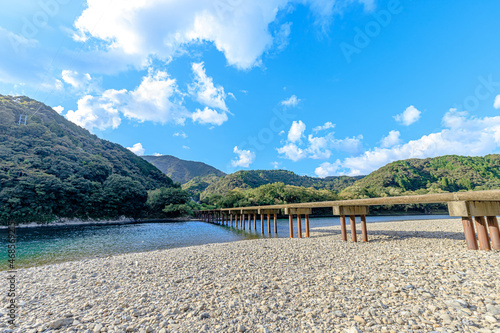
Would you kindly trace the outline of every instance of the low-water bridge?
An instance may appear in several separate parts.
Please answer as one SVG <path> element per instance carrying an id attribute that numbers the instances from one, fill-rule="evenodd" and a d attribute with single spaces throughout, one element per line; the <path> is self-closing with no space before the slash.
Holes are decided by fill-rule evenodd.
<path id="1" fill-rule="evenodd" d="M 304 215 L 306 237 L 310 236 L 309 216 L 314 208 L 331 208 L 334 216 L 340 216 L 341 226 L 341 235 L 343 240 L 347 242 L 346 215 L 350 218 L 351 238 L 353 242 L 357 242 L 356 225 L 356 216 L 360 217 L 363 242 L 368 242 L 368 235 L 365 216 L 369 214 L 369 206 L 441 203 L 447 203 L 449 215 L 462 218 L 465 238 L 468 249 L 477 250 L 489 250 L 493 249 L 500 250 L 500 234 L 497 216 L 500 216 L 500 190 L 490 190 L 488 191 L 476 191 L 432 194 L 394 197 L 386 197 L 348 200 L 315 202 L 233 208 L 202 210 L 196 212 L 197 217 L 202 221 L 226 225 L 238 227 L 244 230 L 248 221 L 248 229 L 252 230 L 252 216 L 253 218 L 253 228 L 257 230 L 257 216 L 260 215 L 260 228 L 263 235 L 265 231 L 265 216 L 267 216 L 267 232 L 271 235 L 271 215 L 273 216 L 274 228 L 274 233 L 277 234 L 277 218 L 278 214 L 288 215 L 290 238 L 294 237 L 293 227 L 294 223 L 294 214 L 297 218 L 298 230 L 298 237 L 302 239 L 302 215 Z"/>

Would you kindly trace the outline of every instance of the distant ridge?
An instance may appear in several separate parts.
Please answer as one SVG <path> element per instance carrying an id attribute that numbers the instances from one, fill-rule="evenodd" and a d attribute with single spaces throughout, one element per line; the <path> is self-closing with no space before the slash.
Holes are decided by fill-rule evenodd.
<path id="1" fill-rule="evenodd" d="M 165 174 L 169 176 L 174 182 L 178 182 L 184 184 L 197 177 L 202 178 L 210 175 L 214 175 L 217 177 L 222 177 L 226 175 L 225 173 L 209 165 L 202 162 L 183 160 L 170 155 L 162 155 L 160 156 L 142 156 L 143 159 L 154 165 Z"/>

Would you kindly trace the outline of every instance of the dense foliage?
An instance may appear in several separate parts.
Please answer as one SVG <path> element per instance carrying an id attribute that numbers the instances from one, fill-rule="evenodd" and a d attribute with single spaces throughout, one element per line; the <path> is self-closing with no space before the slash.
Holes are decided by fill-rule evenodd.
<path id="1" fill-rule="evenodd" d="M 484 157 L 469 157 L 452 155 L 433 158 L 404 160 L 391 163 L 373 172 L 342 191 L 339 196 L 343 199 L 377 197 L 420 194 L 477 190 L 500 189 L 500 155 L 488 155 Z"/>
<path id="2" fill-rule="evenodd" d="M 4 224 L 8 221 L 25 222 L 47 222 L 59 218 L 103 219 L 124 216 L 136 218 L 141 214 L 147 199 L 147 190 L 173 186 L 173 182 L 152 165 L 121 146 L 98 138 L 82 128 L 68 121 L 49 107 L 26 97 L 13 97 L 0 95 L 0 222 Z M 18 124 L 20 114 L 28 115 L 27 125 Z"/>
<path id="3" fill-rule="evenodd" d="M 195 201 L 200 201 L 200 196 L 203 191 L 209 186 L 219 181 L 222 178 L 214 174 L 203 176 L 199 176 L 192 179 L 188 182 L 182 185 L 182 189 L 186 190 Z"/>
<path id="4" fill-rule="evenodd" d="M 184 184 L 196 177 L 203 177 L 213 175 L 217 177 L 221 177 L 225 176 L 225 173 L 213 167 L 201 162 L 183 160 L 173 156 L 167 155 L 160 156 L 142 156 L 142 158 L 154 165 L 165 174 L 169 176 L 174 182 Z"/>
<path id="5" fill-rule="evenodd" d="M 309 202 L 328 201 L 337 200 L 337 196 L 331 191 L 287 185 L 283 183 L 265 184 L 255 189 L 243 190 L 236 189 L 228 191 L 225 195 L 217 194 L 207 196 L 203 199 L 203 203 L 217 206 L 219 208 L 226 208 L 265 205 L 270 205 L 292 203 Z"/>
<path id="6" fill-rule="evenodd" d="M 284 184 L 320 190 L 327 190 L 337 192 L 349 186 L 362 177 L 351 177 L 345 176 L 335 177 L 317 178 L 305 176 L 300 176 L 290 171 L 282 170 L 251 170 L 249 171 L 239 171 L 221 178 L 219 181 L 212 183 L 201 193 L 200 198 L 203 202 L 207 198 L 217 195 L 223 195 L 232 190 L 245 190 L 257 188 L 263 185 L 277 183 L 279 182 Z"/>
<path id="7" fill-rule="evenodd" d="M 171 218 L 194 215 L 195 210 L 210 208 L 209 206 L 199 204 L 191 200 L 189 193 L 179 188 L 164 188 L 166 187 L 155 190 L 149 191 L 148 195 L 148 199 L 146 203 L 146 212 L 145 216 L 149 218 L 159 218 L 157 219 Z"/>

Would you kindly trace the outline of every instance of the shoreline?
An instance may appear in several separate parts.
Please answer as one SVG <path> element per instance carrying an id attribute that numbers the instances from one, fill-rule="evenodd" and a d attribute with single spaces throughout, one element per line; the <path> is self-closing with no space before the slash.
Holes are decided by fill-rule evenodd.
<path id="1" fill-rule="evenodd" d="M 117 225 L 130 224 L 153 223 L 173 223 L 178 222 L 197 221 L 199 220 L 191 217 L 183 217 L 179 218 L 155 219 L 135 220 L 127 218 L 123 218 L 116 220 L 90 220 L 86 221 L 77 219 L 73 219 L 69 220 L 63 219 L 56 221 L 58 222 L 44 223 L 39 223 L 35 222 L 27 223 L 20 224 L 15 226 L 15 228 L 39 228 L 68 226 L 101 225 Z M 4 229 L 4 230 L 8 229 L 8 226 L 0 225 L 0 230 Z"/>
<path id="2" fill-rule="evenodd" d="M 41 266 L 18 270 L 16 279 L 24 282 L 19 285 L 19 326 L 12 332 L 31 332 L 49 330 L 108 332 L 275 332 L 382 332 L 401 331 L 428 332 L 433 331 L 500 332 L 500 251 L 467 251 L 460 219 L 387 222 L 371 223 L 368 230 L 370 243 L 341 242 L 339 226 L 311 228 L 311 238 L 264 238 L 117 255 Z M 0 272 L 0 277 L 5 279 L 7 272 Z"/>

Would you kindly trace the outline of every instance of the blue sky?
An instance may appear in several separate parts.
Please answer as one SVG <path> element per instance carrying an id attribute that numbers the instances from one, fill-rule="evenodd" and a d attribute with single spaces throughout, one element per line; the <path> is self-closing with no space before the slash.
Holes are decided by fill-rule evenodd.
<path id="1" fill-rule="evenodd" d="M 500 152 L 500 26 L 498 22 L 500 3 L 494 0 L 473 1 L 337 0 L 178 0 L 123 1 L 101 0 L 42 0 L 23 4 L 4 4 L 0 17 L 0 93 L 6 95 L 26 95 L 53 107 L 64 116 L 102 138 L 124 145 L 138 154 L 169 154 L 185 159 L 202 161 L 229 173 L 242 169 L 285 169 L 312 176 L 353 175 L 366 174 L 394 160 L 455 154 L 476 156 Z"/>

